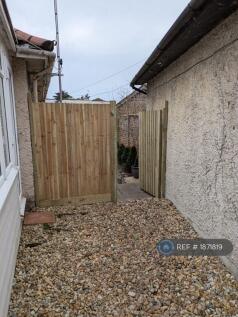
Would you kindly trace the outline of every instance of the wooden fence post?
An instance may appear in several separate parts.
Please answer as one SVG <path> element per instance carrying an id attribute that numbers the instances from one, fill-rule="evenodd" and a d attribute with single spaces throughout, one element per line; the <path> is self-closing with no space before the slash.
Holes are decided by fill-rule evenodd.
<path id="1" fill-rule="evenodd" d="M 116 102 L 111 102 L 111 140 L 112 144 L 111 149 L 112 149 L 111 154 L 111 161 L 112 167 L 111 165 L 112 171 L 111 176 L 112 180 L 111 184 L 112 188 L 112 200 L 113 202 L 117 202 L 117 128 L 116 121 L 117 123 L 116 108 Z"/>
<path id="2" fill-rule="evenodd" d="M 162 111 L 162 151 L 161 176 L 161 197 L 164 198 L 165 198 L 166 183 L 166 166 L 167 148 L 167 134 L 168 116 L 168 101 L 166 101 L 165 106 L 165 107 Z"/>
<path id="3" fill-rule="evenodd" d="M 36 152 L 35 145 L 35 135 L 34 133 L 35 129 L 33 115 L 34 117 L 33 110 L 34 110 L 33 107 L 32 97 L 31 93 L 28 92 L 27 96 L 28 106 L 29 116 L 30 130 L 31 144 L 32 156 L 33 174 L 34 192 L 34 199 L 36 206 L 38 203 L 38 191 L 39 193 L 38 186 L 38 178 L 37 180 L 38 175 L 37 174 L 36 159 L 35 150 Z"/>
<path id="4" fill-rule="evenodd" d="M 158 148 L 159 146 L 158 165 L 159 165 L 158 170 L 159 170 L 158 177 L 159 181 L 158 190 L 158 198 L 161 198 L 162 186 L 161 187 L 162 179 L 162 148 L 163 132 L 163 128 L 162 130 L 163 124 L 163 112 L 161 109 L 159 112 L 159 128 L 158 126 L 159 132 L 159 141 Z"/>

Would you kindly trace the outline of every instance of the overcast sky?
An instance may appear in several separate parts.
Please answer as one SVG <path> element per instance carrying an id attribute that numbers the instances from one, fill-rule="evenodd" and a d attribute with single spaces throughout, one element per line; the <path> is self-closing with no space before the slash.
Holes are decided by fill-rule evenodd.
<path id="1" fill-rule="evenodd" d="M 67 91 L 75 98 L 87 93 L 93 98 L 99 97 L 107 100 L 118 99 L 129 90 L 129 83 L 156 46 L 188 3 L 188 0 L 144 0 L 58 0 L 60 35 L 61 56 L 63 60 L 63 89 Z M 50 39 L 55 39 L 54 8 L 54 0 L 7 0 L 8 6 L 14 27 L 35 35 Z M 58 89 L 57 78 L 53 76 L 48 94 L 50 98 Z M 97 84 L 91 84 L 119 72 L 119 74 Z"/>

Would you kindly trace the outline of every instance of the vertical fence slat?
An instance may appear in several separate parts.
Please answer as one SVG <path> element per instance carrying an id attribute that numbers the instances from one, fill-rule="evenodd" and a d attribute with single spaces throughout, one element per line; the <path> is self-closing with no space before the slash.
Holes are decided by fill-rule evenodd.
<path id="1" fill-rule="evenodd" d="M 148 111 L 148 168 L 149 172 L 148 179 L 148 191 L 151 192 L 152 192 L 151 189 L 151 166 L 152 168 L 151 163 L 151 113 L 152 112 Z"/>
<path id="2" fill-rule="evenodd" d="M 149 191 L 148 182 L 150 173 L 149 175 L 149 171 L 148 167 L 149 167 L 149 139 L 149 125 L 148 116 L 148 112 L 146 112 L 146 123 L 145 121 L 146 125 L 146 169 L 144 170 L 148 171 L 148 173 L 146 173 L 146 191 Z"/>
<path id="3" fill-rule="evenodd" d="M 158 165 L 159 151 L 158 153 L 159 145 L 159 133 L 158 135 L 159 127 L 159 120 L 158 122 L 159 113 L 160 112 L 156 111 L 155 116 L 155 197 L 158 197 L 159 188 L 158 190 L 159 184 L 159 174 Z"/>
<path id="4" fill-rule="evenodd" d="M 165 107 L 163 110 L 163 115 L 162 134 L 162 155 L 161 178 L 161 195 L 163 199 L 165 197 L 166 185 L 166 163 L 167 145 L 167 134 L 168 116 L 168 102 L 166 101 Z"/>

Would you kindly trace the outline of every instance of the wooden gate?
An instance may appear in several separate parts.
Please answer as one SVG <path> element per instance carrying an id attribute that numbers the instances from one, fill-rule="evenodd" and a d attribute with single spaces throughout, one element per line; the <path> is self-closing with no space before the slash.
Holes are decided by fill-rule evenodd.
<path id="1" fill-rule="evenodd" d="M 140 187 L 145 191 L 156 197 L 165 197 L 166 168 L 167 137 L 168 109 L 168 105 L 166 102 L 166 106 L 163 110 L 153 111 L 147 111 L 139 113 L 139 167 L 140 165 L 139 171 Z"/>
<path id="2" fill-rule="evenodd" d="M 105 104 L 76 104 L 44 103 L 34 103 L 30 105 L 32 140 L 34 168 L 35 192 L 37 206 L 45 206 L 88 203 L 104 201 L 116 201 L 116 121 L 115 102 Z"/>

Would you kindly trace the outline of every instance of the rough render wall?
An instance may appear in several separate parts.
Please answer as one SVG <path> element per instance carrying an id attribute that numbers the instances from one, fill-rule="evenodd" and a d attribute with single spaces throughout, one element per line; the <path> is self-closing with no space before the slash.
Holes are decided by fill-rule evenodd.
<path id="1" fill-rule="evenodd" d="M 148 87 L 149 93 L 148 108 L 159 109 L 163 108 L 167 99 L 169 104 L 166 192 L 166 197 L 175 203 L 178 209 L 186 215 L 193 223 L 198 232 L 204 237 L 225 238 L 230 239 L 235 247 L 232 255 L 222 259 L 233 272 L 238 275 L 238 40 L 238 12 L 235 12 L 212 31 L 198 43 L 149 83 Z"/>
<path id="2" fill-rule="evenodd" d="M 138 113 L 142 111 L 146 110 L 146 101 L 147 99 L 145 95 L 137 93 L 135 93 L 130 97 L 122 104 L 117 107 L 118 125 L 118 136 L 119 144 L 122 144 L 128 147 L 136 146 L 138 150 L 139 127 L 139 120 Z"/>
<path id="3" fill-rule="evenodd" d="M 14 59 L 13 64 L 13 72 L 14 86 L 16 109 L 17 126 L 18 132 L 18 136 L 20 159 L 21 175 L 23 195 L 28 199 L 28 202 L 34 202 L 34 188 L 33 173 L 32 152 L 30 130 L 30 126 L 28 106 L 27 96 L 28 92 L 28 81 L 27 77 L 26 64 L 23 59 Z"/>

